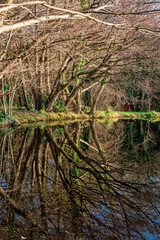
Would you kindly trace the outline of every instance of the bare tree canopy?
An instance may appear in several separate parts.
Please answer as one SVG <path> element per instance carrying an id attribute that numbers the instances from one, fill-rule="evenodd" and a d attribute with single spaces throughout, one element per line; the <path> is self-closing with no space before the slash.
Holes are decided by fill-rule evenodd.
<path id="1" fill-rule="evenodd" d="M 157 106 L 153 101 L 157 102 L 158 69 L 157 65 L 158 60 L 160 28 L 159 21 L 160 3 L 157 1 L 142 1 L 138 0 L 130 1 L 123 0 L 113 1 L 96 1 L 92 0 L 74 1 L 15 1 L 11 0 L 1 4 L 0 13 L 0 35 L 1 39 L 0 52 L 1 105 L 6 114 L 7 110 L 6 104 L 10 106 L 9 112 L 12 112 L 12 106 L 15 105 L 39 110 L 44 109 L 48 111 L 57 111 L 57 107 L 63 110 L 72 110 L 77 112 L 86 111 L 94 112 L 98 107 L 102 110 L 107 106 L 111 105 L 118 108 L 126 101 L 120 99 L 127 99 L 137 105 L 139 100 L 138 94 L 140 94 L 144 101 L 151 109 L 151 105 Z M 135 97 L 134 90 L 129 90 L 138 86 L 140 92 L 144 92 L 143 87 L 143 80 L 145 83 L 145 93 L 138 93 Z M 144 71 L 148 71 L 148 78 L 141 75 Z M 135 75 L 133 80 L 131 76 L 131 68 Z M 147 97 L 146 103 L 144 98 L 147 93 Z M 152 68 L 145 69 L 152 64 Z"/>

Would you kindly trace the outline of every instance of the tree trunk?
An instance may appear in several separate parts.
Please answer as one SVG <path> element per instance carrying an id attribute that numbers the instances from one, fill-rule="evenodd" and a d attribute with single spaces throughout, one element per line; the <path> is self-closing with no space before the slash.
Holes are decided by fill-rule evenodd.
<path id="1" fill-rule="evenodd" d="M 92 114 L 92 116 L 95 112 L 97 104 L 99 100 L 101 94 L 104 88 L 104 84 L 102 83 L 100 83 L 100 85 L 99 89 L 98 89 L 96 94 L 94 95 L 96 95 L 91 106 L 90 114 Z"/>
<path id="2" fill-rule="evenodd" d="M 67 68 L 72 59 L 68 54 L 67 54 L 62 64 L 61 68 L 58 73 L 58 74 L 54 83 L 50 94 L 47 100 L 46 101 L 46 111 L 52 111 L 52 107 L 55 100 L 56 100 L 58 96 L 61 91 L 60 84 L 60 80 L 62 76 Z"/>

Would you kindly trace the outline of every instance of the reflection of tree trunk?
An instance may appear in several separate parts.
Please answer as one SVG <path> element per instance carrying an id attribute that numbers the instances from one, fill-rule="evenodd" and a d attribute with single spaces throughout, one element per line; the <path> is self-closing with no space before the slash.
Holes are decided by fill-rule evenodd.
<path id="1" fill-rule="evenodd" d="M 61 178 L 67 190 L 68 193 L 69 189 L 68 191 L 69 181 L 65 175 L 63 170 L 60 164 L 59 163 L 59 155 L 60 149 L 56 143 L 55 144 L 54 137 L 52 135 L 51 131 L 48 129 L 46 129 L 45 133 L 47 140 L 49 143 L 53 157 L 56 165 L 57 171 L 58 171 Z"/>
<path id="2" fill-rule="evenodd" d="M 43 147 L 42 163 L 42 171 L 41 178 L 42 184 L 44 189 L 46 189 L 46 177 L 47 163 L 47 155 L 48 147 L 48 143 L 49 142 L 45 141 Z"/>
<path id="3" fill-rule="evenodd" d="M 47 218 L 46 207 L 46 203 L 44 195 L 46 189 L 43 189 L 42 181 L 41 170 L 41 156 L 45 157 L 44 153 L 42 156 L 42 141 L 40 129 L 36 129 L 35 132 L 35 143 L 36 141 L 35 148 L 35 168 L 37 180 L 37 183 L 39 195 L 41 208 L 41 212 L 42 222 L 46 229 L 47 229 Z M 43 160 L 43 165 L 46 160 L 44 158 Z"/>
<path id="4" fill-rule="evenodd" d="M 31 181 L 31 191 L 34 193 L 35 179 L 35 174 L 36 176 L 35 171 L 35 161 L 32 161 L 32 168 Z"/>
<path id="5" fill-rule="evenodd" d="M 12 239 L 12 237 L 14 234 L 14 226 L 13 228 L 15 221 L 15 215 L 16 215 L 14 210 L 13 210 L 11 205 L 8 204 L 7 209 L 7 215 L 8 219 L 7 217 L 7 223 L 9 231 L 10 239 Z"/>
<path id="6" fill-rule="evenodd" d="M 6 151 L 5 147 L 6 149 L 6 144 L 7 134 L 4 134 L 2 142 L 1 158 L 0 165 L 0 166 L 3 171 L 3 167 L 5 160 L 5 149 Z"/>
<path id="7" fill-rule="evenodd" d="M 65 130 L 65 135 L 68 141 L 68 142 L 72 147 L 77 154 L 80 159 L 83 159 L 89 162 L 90 161 L 90 157 L 89 159 L 88 156 L 85 155 L 82 150 L 78 148 L 78 147 L 74 141 L 70 136 L 66 128 L 64 128 Z"/>
<path id="8" fill-rule="evenodd" d="M 48 234 L 41 225 L 34 220 L 32 216 L 25 211 L 21 209 L 15 201 L 11 198 L 9 196 L 0 186 L 0 194 L 1 198 L 5 200 L 12 208 L 15 212 L 17 214 L 23 217 L 28 220 L 28 221 L 32 223 L 33 226 L 38 228 L 39 229 L 46 235 L 48 235 Z"/>
<path id="9" fill-rule="evenodd" d="M 17 196 L 19 199 L 20 195 L 21 191 L 22 191 L 25 180 L 26 175 L 27 173 L 28 167 L 30 163 L 30 159 L 32 155 L 32 153 L 34 149 L 35 142 L 34 135 L 32 139 L 32 140 L 28 149 L 28 153 L 27 154 L 25 160 L 21 158 L 21 161 L 19 161 L 18 171 L 17 172 L 14 184 L 14 187 L 19 187 L 17 191 L 18 191 L 18 194 L 16 194 L 16 198 Z"/>
<path id="10" fill-rule="evenodd" d="M 60 178 L 67 193 L 68 198 L 70 201 L 71 211 L 70 209 L 72 220 L 72 224 L 73 230 L 72 230 L 75 236 L 75 239 L 79 239 L 79 234 L 81 233 L 83 225 L 83 219 L 82 208 L 79 204 L 78 202 L 79 196 L 77 192 L 75 191 L 74 186 L 72 182 L 72 178 L 68 179 L 64 169 L 63 169 L 58 160 L 59 152 L 61 149 L 64 155 L 64 151 L 59 147 L 58 146 L 54 140 L 54 139 L 51 132 L 50 132 L 48 128 L 45 132 L 45 134 L 51 148 L 52 153 L 55 161 L 57 170 L 60 176 Z M 71 172 L 70 171 L 69 176 L 71 176 Z"/>
<path id="11" fill-rule="evenodd" d="M 24 133 L 21 145 L 19 151 L 18 149 L 18 154 L 17 158 L 15 162 L 16 165 L 18 165 L 20 160 L 23 156 L 25 149 L 26 142 L 28 135 L 28 127 L 24 132 Z"/>
<path id="12" fill-rule="evenodd" d="M 91 121 L 93 122 L 90 122 L 90 127 L 93 139 L 96 145 L 99 152 L 100 157 L 101 157 L 104 162 L 107 161 L 105 159 L 104 152 L 98 139 L 95 128 L 95 122 Z"/>
<path id="13" fill-rule="evenodd" d="M 90 147 L 96 150 L 96 149 L 89 145 L 90 130 L 89 127 L 83 127 L 82 138 L 81 140 L 80 138 L 81 143 L 81 147 L 83 151 L 88 150 L 89 146 Z"/>
<path id="14" fill-rule="evenodd" d="M 100 178 L 104 180 L 104 181 L 106 180 L 104 176 L 103 177 L 103 173 L 106 174 L 107 172 L 105 167 L 101 166 L 101 162 L 100 164 L 98 160 L 97 162 L 97 159 L 92 158 L 83 153 L 84 152 L 80 149 L 78 147 L 70 136 L 66 128 L 64 128 L 65 130 L 65 135 L 68 141 L 68 142 L 72 147 L 77 154 L 80 159 L 84 159 L 83 160 L 87 166 L 88 165 L 90 167 L 84 167 L 78 166 L 79 169 L 82 169 L 92 174 L 95 178 L 100 187 L 101 187 L 101 184 L 99 180 Z"/>
<path id="15" fill-rule="evenodd" d="M 16 168 L 14 160 L 12 145 L 11 136 L 12 136 L 11 133 L 8 137 L 8 153 L 10 149 L 10 159 L 13 167 L 11 169 L 9 184 L 8 183 L 9 189 L 12 189 L 15 178 L 16 172 Z M 9 158 L 9 153 L 8 156 Z M 9 162 L 9 159 L 8 160 Z"/>
<path id="16" fill-rule="evenodd" d="M 18 165 L 17 169 L 17 173 L 16 171 L 16 167 L 14 162 L 13 161 L 13 166 L 14 166 L 12 171 L 10 175 L 10 180 L 8 186 L 9 184 L 9 189 L 13 191 L 12 193 L 11 191 L 12 200 L 14 201 L 15 199 L 17 202 L 19 198 L 20 200 L 21 191 L 23 187 L 23 182 L 24 181 L 20 182 L 20 175 L 23 175 L 24 173 L 24 180 L 25 178 L 25 172 L 23 172 L 21 168 L 23 160 L 22 158 L 23 156 L 24 151 L 26 150 L 25 148 L 25 144 L 27 136 L 27 131 L 26 129 L 19 152 L 19 154 L 16 161 L 16 165 Z M 15 211 L 13 211 L 12 206 L 11 204 L 11 209 L 9 206 L 8 211 L 9 217 L 9 221 L 13 224 L 15 216 Z M 17 188 L 18 185 L 19 187 L 19 189 L 15 189 Z M 33 142 L 32 142 L 31 146 L 33 146 Z"/>

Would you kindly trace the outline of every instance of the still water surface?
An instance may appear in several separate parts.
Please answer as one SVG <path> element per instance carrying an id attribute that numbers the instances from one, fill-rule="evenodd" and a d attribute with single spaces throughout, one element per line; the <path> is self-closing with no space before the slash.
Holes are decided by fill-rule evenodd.
<path id="1" fill-rule="evenodd" d="M 36 128 L 31 127 L 0 131 L 0 240 L 11 239 L 17 240 L 26 238 L 27 240 L 50 239 L 64 240 L 71 239 L 94 239 L 106 240 L 137 239 L 156 240 L 160 239 L 160 173 L 160 124 L 138 120 L 140 121 L 129 122 L 119 121 L 112 124 L 105 122 L 79 122 L 67 124 L 63 126 L 45 126 Z"/>

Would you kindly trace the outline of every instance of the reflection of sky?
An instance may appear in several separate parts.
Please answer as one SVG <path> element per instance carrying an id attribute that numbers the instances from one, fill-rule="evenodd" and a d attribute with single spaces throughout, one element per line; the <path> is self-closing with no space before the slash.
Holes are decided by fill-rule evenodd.
<path id="1" fill-rule="evenodd" d="M 136 183 L 144 183 L 152 190 L 151 192 L 158 195 L 159 188 L 160 184 L 160 179 L 151 172 L 139 171 L 133 168 L 129 169 L 124 167 L 124 170 L 122 167 L 122 175 L 121 173 L 121 169 L 119 169 L 119 165 L 117 165 L 117 174 L 114 178 L 119 177 L 125 182 L 128 182 L 132 184 L 132 187 L 136 187 Z M 104 228 L 98 225 L 98 223 L 93 218 L 91 223 L 97 228 L 99 232 L 103 233 L 104 231 L 109 237 L 111 233 L 108 231 L 106 225 L 114 229 L 113 215 L 110 207 L 111 207 L 109 203 L 102 204 L 103 200 L 100 195 L 99 198 L 90 209 L 91 213 L 97 218 L 104 223 Z M 35 192 L 34 197 L 35 198 L 31 198 L 31 194 L 27 195 L 27 191 L 32 187 L 30 181 L 32 170 L 32 161 L 31 161 L 27 170 L 25 179 L 25 183 L 23 187 L 23 192 L 21 197 L 23 201 L 22 203 L 25 202 L 25 210 L 28 212 L 34 212 L 34 208 L 38 213 L 41 204 L 38 193 Z M 55 170 L 56 166 L 53 158 L 49 155 L 47 160 L 48 162 L 47 174 L 50 179 L 46 178 L 46 183 L 48 187 L 48 191 L 54 191 L 53 187 L 55 183 L 56 177 Z M 123 221 L 123 217 L 118 204 L 114 203 L 114 207 L 116 208 L 116 216 L 119 221 L 117 224 L 120 232 L 125 234 L 126 229 L 125 228 L 125 222 Z M 137 229 L 140 230 L 146 240 L 160 240 L 160 235 L 156 235 L 156 233 L 152 234 L 146 231 L 144 232 L 140 225 L 137 224 Z M 0 185 L 4 191 L 7 190 L 7 185 L 5 179 L 3 179 L 3 174 L 0 177 Z M 125 191 L 129 194 L 126 187 L 122 185 L 122 187 L 119 186 L 117 189 L 117 193 L 124 195 Z M 159 201 L 156 197 L 154 203 L 160 212 L 160 207 L 157 206 Z M 7 170 L 9 176 L 11 174 L 10 170 L 11 166 L 10 167 L 10 162 L 7 162 L 8 166 L 9 166 Z M 160 225 L 160 216 L 157 216 L 156 222 Z M 132 216 L 132 212 L 128 211 L 127 213 L 129 217 Z M 150 217 L 152 217 L 152 209 L 149 210 L 147 209 L 150 214 Z M 57 134 L 61 133 L 60 128 L 57 128 Z M 51 203 L 52 206 L 52 198 L 48 201 L 48 205 Z M 21 217 L 17 216 L 19 222 L 22 221 Z M 138 234 L 136 240 L 140 239 Z M 66 227 L 61 225 L 61 228 Z M 153 202 L 154 200 L 154 194 L 153 196 Z M 135 231 L 133 235 L 136 235 Z M 110 237 L 106 238 L 109 240 Z M 26 195 L 23 194 L 26 192 Z M 142 169 L 143 171 L 143 164 Z M 144 191 L 145 194 L 145 188 Z M 52 224 L 51 226 L 52 230 Z M 1 212 L 2 214 L 2 209 Z"/>
<path id="2" fill-rule="evenodd" d="M 160 234 L 156 234 L 158 235 L 154 234 L 154 235 L 150 233 L 146 232 L 144 233 L 143 234 L 144 238 L 147 240 L 160 240 Z M 157 224 L 158 222 L 160 226 L 160 216 L 157 222 Z"/>
<path id="3" fill-rule="evenodd" d="M 113 227 L 114 229 L 114 222 L 112 222 L 112 216 L 111 218 L 112 213 L 110 207 L 110 205 L 106 203 L 106 205 L 102 204 L 99 204 L 99 210 L 97 207 L 97 212 L 94 208 L 92 211 L 92 214 L 96 216 L 101 221 L 105 224 L 106 224 L 112 228 Z M 153 234 L 146 230 L 144 232 L 141 230 L 141 226 L 139 226 L 138 230 L 140 231 L 144 238 L 144 240 L 160 240 L 160 233 L 158 234 L 157 232 L 157 235 L 154 228 L 153 230 Z M 118 205 L 113 206 L 116 208 L 116 212 L 117 220 L 119 217 L 120 222 L 117 223 L 117 226 L 119 226 L 119 232 L 123 235 L 126 231 L 125 227 L 123 230 L 123 226 L 127 225 L 126 224 L 123 220 L 121 211 L 118 209 Z M 157 213 L 156 220 L 155 218 L 153 219 L 156 224 L 159 225 L 159 232 L 160 230 L 160 217 Z M 138 238 L 135 238 L 136 240 L 143 239 L 138 237 L 140 236 L 133 230 L 130 231 Z M 102 234 L 103 231 L 107 232 L 105 229 L 101 228 L 99 228 L 99 230 Z M 158 203 L 156 206 L 158 211 L 160 211 L 160 206 Z M 97 227 L 98 228 L 96 221 L 92 220 L 93 222 Z M 151 218 L 152 212 L 149 213 L 151 214 L 150 216 Z M 110 232 L 107 233 L 110 234 Z"/>
<path id="4" fill-rule="evenodd" d="M 5 178 L 4 180 L 1 176 L 0 179 L 0 187 L 5 191 L 7 187 L 7 182 L 6 184 Z"/>
<path id="5" fill-rule="evenodd" d="M 143 235 L 146 240 L 160 240 L 160 235 L 158 235 L 156 236 L 149 233 L 144 233 Z"/>
<path id="6" fill-rule="evenodd" d="M 154 235 L 151 234 L 146 232 L 145 234 L 144 232 L 144 235 L 146 239 L 147 240 L 160 240 L 160 234 Z M 160 215 L 155 222 L 159 225 L 159 229 L 160 227 Z M 160 211 L 160 207 L 159 206 L 158 211 Z"/>

